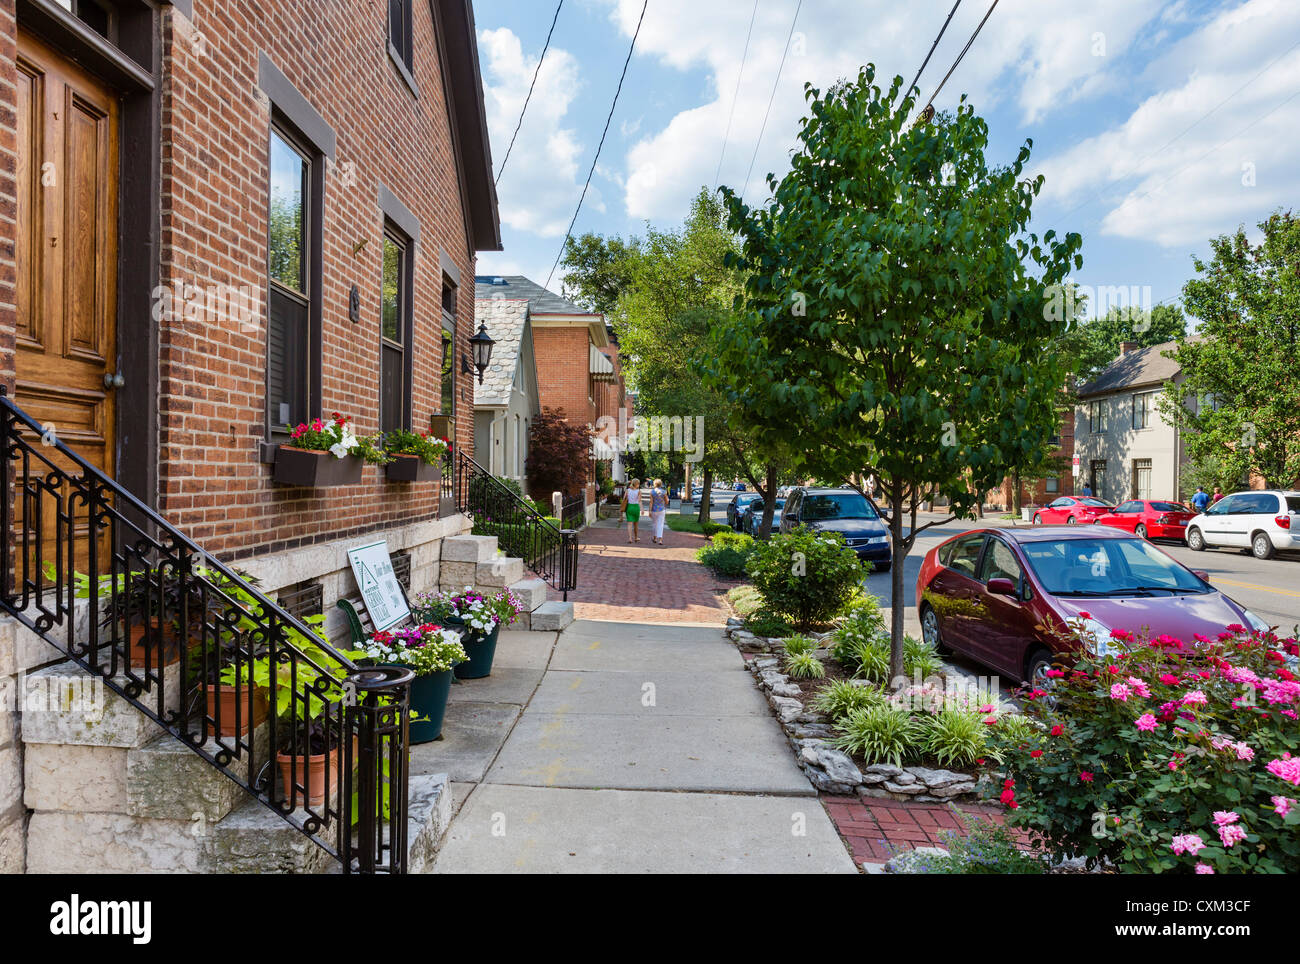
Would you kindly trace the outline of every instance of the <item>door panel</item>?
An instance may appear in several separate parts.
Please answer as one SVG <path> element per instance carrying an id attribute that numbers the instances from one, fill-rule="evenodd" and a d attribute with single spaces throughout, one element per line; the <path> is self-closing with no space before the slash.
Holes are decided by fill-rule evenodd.
<path id="1" fill-rule="evenodd" d="M 18 122 L 17 277 L 16 403 L 52 434 L 111 476 L 114 471 L 115 400 L 103 377 L 116 370 L 116 302 L 118 207 L 118 103 L 116 93 L 39 41 L 20 30 L 17 63 Z M 53 561 L 53 494 L 42 496 L 40 538 L 42 560 Z M 62 469 L 72 468 L 47 445 L 40 452 Z M 87 531 L 83 507 L 78 503 L 77 531 L 83 539 Z M 35 508 L 31 504 L 15 506 L 19 517 Z"/>

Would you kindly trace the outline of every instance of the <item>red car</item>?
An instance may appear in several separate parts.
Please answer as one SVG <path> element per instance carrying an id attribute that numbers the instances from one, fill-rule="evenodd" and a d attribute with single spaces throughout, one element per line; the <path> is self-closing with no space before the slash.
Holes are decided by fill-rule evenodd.
<path id="1" fill-rule="evenodd" d="M 1112 510 L 1113 505 L 1093 496 L 1068 496 L 1059 498 L 1034 513 L 1032 520 L 1034 524 L 1071 524 L 1096 522 L 1100 516 Z"/>
<path id="2" fill-rule="evenodd" d="M 1103 525 L 1113 526 L 1133 533 L 1139 537 L 1152 539 L 1161 538 L 1184 541 L 1187 522 L 1197 514 L 1182 503 L 1153 500 L 1130 500 L 1119 505 L 1109 513 L 1099 517 L 1096 521 Z"/>
<path id="3" fill-rule="evenodd" d="M 924 639 L 940 652 L 957 651 L 1013 679 L 1041 684 L 1063 644 L 1039 626 L 1063 629 L 1067 621 L 1080 619 L 1100 650 L 1116 645 L 1111 630 L 1168 634 L 1193 646 L 1194 633 L 1212 637 L 1233 623 L 1264 630 L 1267 624 L 1212 587 L 1205 572 L 1190 570 L 1147 541 L 1111 527 L 1047 527 L 973 530 L 951 538 L 925 554 L 918 577 L 916 595 Z"/>

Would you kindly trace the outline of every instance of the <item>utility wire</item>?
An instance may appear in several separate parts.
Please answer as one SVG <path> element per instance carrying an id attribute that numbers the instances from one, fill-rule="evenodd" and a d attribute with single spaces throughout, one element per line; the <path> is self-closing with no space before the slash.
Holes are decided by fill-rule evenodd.
<path id="1" fill-rule="evenodd" d="M 957 0 L 947 17 L 924 60 L 917 72 L 911 84 L 904 93 L 905 98 L 915 88 L 925 68 L 930 60 L 962 0 Z"/>
<path id="2" fill-rule="evenodd" d="M 633 54 L 649 0 L 644 0 L 643 5 L 625 61 L 607 119 L 590 169 L 576 208 L 544 287 L 548 288 L 561 259 L 584 200 L 596 168 L 598 161 L 621 91 L 630 61 Z"/>
<path id="3" fill-rule="evenodd" d="M 728 143 L 731 128 L 738 100 L 738 96 L 745 66 L 759 0 L 755 0 L 747 33 L 741 63 L 725 133 L 714 182 L 715 190 L 720 180 L 720 173 Z"/>
<path id="4" fill-rule="evenodd" d="M 788 55 L 790 45 L 801 8 L 803 0 L 799 0 L 793 17 L 785 46 L 764 117 L 756 143 L 741 194 L 742 202 L 748 186 L 765 131 L 766 126 L 778 87 L 781 74 Z"/>
<path id="5" fill-rule="evenodd" d="M 494 185 L 498 183 L 507 163 L 514 144 L 520 129 L 550 43 L 553 32 L 564 0 L 559 0 L 546 39 L 539 61 L 536 68 L 524 103 L 505 155 L 494 180 Z"/>
<path id="6" fill-rule="evenodd" d="M 939 94 L 972 45 L 1000 0 L 994 0 L 989 9 L 947 73 L 927 102 L 923 112 L 930 111 L 934 100 Z"/>

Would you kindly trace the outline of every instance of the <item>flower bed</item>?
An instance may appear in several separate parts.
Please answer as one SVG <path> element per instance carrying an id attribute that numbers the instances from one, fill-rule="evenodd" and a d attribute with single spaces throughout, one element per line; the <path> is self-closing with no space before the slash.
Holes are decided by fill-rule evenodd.
<path id="1" fill-rule="evenodd" d="M 1298 653 L 1296 641 L 1229 625 L 1215 640 L 1198 636 L 1192 645 L 1165 635 L 1147 637 L 1116 630 L 1102 645 L 1085 637 L 1082 623 L 1073 629 L 1081 650 L 1071 666 L 1052 670 L 1052 688 L 1026 692 L 1027 713 L 1041 725 L 1019 737 L 1007 733 L 999 743 L 1009 772 L 1000 792 L 1011 822 L 1030 831 L 1055 858 L 1084 858 L 1091 866 L 1106 861 L 1127 872 L 1300 872 L 1300 758 L 1292 752 L 1300 741 L 1300 684 L 1293 665 Z"/>

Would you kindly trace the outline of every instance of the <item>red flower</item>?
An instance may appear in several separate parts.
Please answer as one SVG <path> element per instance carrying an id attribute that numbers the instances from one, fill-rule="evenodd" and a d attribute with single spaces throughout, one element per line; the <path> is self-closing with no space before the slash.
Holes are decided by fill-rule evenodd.
<path id="1" fill-rule="evenodd" d="M 1036 749 L 1030 752 L 1030 756 L 1035 759 L 1041 757 L 1044 751 Z"/>
<path id="2" fill-rule="evenodd" d="M 1079 776 L 1081 781 L 1089 783 L 1094 781 L 1094 773 L 1087 771 L 1082 771 Z"/>
<path id="3" fill-rule="evenodd" d="M 1079 611 L 1079 617 L 1085 619 L 1091 619 L 1092 617 L 1090 613 L 1085 611 Z"/>
<path id="4" fill-rule="evenodd" d="M 1052 727 L 1050 731 L 1050 736 L 1060 736 L 1064 731 L 1063 725 L 1057 724 Z"/>

